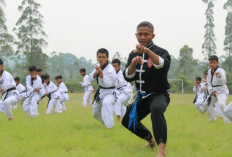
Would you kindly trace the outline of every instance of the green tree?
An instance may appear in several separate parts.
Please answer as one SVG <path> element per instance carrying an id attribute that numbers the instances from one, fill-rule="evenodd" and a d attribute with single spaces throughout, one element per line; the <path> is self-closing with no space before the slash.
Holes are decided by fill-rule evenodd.
<path id="1" fill-rule="evenodd" d="M 187 77 L 189 77 L 193 76 L 194 70 L 194 66 L 197 65 L 197 62 L 194 58 L 193 60 L 192 52 L 193 54 L 193 49 L 189 47 L 187 46 L 189 45 L 184 45 L 184 47 L 180 49 L 179 57 L 178 60 L 179 64 L 177 70 L 177 71 L 179 75 L 183 75 Z"/>
<path id="2" fill-rule="evenodd" d="M 5 57 L 6 60 L 8 65 L 8 61 L 9 57 L 13 55 L 14 53 L 12 46 L 12 44 L 14 41 L 14 37 L 8 33 L 8 30 L 6 25 L 5 24 L 6 20 L 3 8 L 4 6 L 5 8 L 6 4 L 4 0 L 0 0 L 0 58 L 4 60 Z"/>
<path id="3" fill-rule="evenodd" d="M 37 66 L 42 65 L 46 65 L 46 59 L 44 59 L 44 55 L 42 51 L 42 48 L 46 46 L 48 44 L 43 37 L 47 36 L 45 32 L 43 30 L 43 17 L 41 13 L 40 15 L 39 9 L 41 6 L 40 4 L 35 1 L 37 0 L 23 0 L 21 4 L 18 8 L 18 10 L 22 12 L 22 14 L 18 20 L 16 24 L 16 28 L 12 29 L 16 32 L 19 41 L 15 42 L 16 46 L 17 44 L 17 49 L 16 54 L 21 54 L 27 57 L 23 58 L 26 59 L 27 63 L 30 65 L 35 65 Z M 27 66 L 29 65 L 24 65 Z"/>
<path id="4" fill-rule="evenodd" d="M 227 57 L 224 63 L 223 62 L 223 66 L 230 74 L 232 71 L 232 0 L 229 0 L 224 4 L 223 8 L 227 10 L 228 12 L 226 19 L 225 33 L 224 48 Z"/>
<path id="5" fill-rule="evenodd" d="M 204 27 L 206 31 L 204 37 L 205 40 L 202 46 L 203 51 L 201 52 L 203 53 L 205 57 L 204 59 L 208 60 L 208 59 L 211 55 L 216 54 L 216 47 L 215 40 L 216 40 L 214 32 L 214 24 L 213 9 L 214 7 L 213 0 L 203 0 L 203 2 L 208 4 L 208 5 L 207 9 L 205 13 L 206 17 L 206 23 Z"/>

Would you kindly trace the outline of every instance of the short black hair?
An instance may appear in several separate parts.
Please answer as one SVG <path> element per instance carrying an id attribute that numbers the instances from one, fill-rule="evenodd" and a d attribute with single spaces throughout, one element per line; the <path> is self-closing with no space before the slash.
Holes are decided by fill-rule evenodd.
<path id="1" fill-rule="evenodd" d="M 0 65 L 3 65 L 3 62 L 1 58 L 0 61 Z"/>
<path id="2" fill-rule="evenodd" d="M 19 77 L 15 77 L 14 80 L 19 82 L 20 81 Z"/>
<path id="3" fill-rule="evenodd" d="M 152 30 L 152 34 L 154 31 L 154 27 L 151 23 L 147 21 L 145 21 L 141 22 L 137 27 L 137 31 L 140 27 L 148 27 Z"/>
<path id="4" fill-rule="evenodd" d="M 42 72 L 42 70 L 43 69 L 39 68 L 35 71 L 40 72 Z"/>
<path id="5" fill-rule="evenodd" d="M 62 79 L 62 77 L 63 76 L 59 75 L 54 78 L 56 79 Z"/>
<path id="6" fill-rule="evenodd" d="M 80 71 L 85 72 L 86 72 L 86 69 L 85 68 L 81 68 L 79 71 L 82 72 Z"/>
<path id="7" fill-rule="evenodd" d="M 34 71 L 35 70 L 36 71 L 37 70 L 36 66 L 33 65 L 29 67 L 28 70 L 30 71 Z"/>
<path id="8" fill-rule="evenodd" d="M 43 79 L 47 79 L 51 77 L 50 76 L 49 74 L 44 74 L 43 77 Z"/>
<path id="9" fill-rule="evenodd" d="M 114 63 L 118 63 L 118 65 L 121 65 L 121 61 L 118 59 L 113 59 L 112 61 L 113 65 Z"/>
<path id="10" fill-rule="evenodd" d="M 212 60 L 212 61 L 215 60 L 218 62 L 218 57 L 216 55 L 212 55 L 209 57 L 209 61 Z"/>
<path id="11" fill-rule="evenodd" d="M 201 77 L 196 77 L 196 81 L 197 80 L 201 81 Z"/>
<path id="12" fill-rule="evenodd" d="M 105 53 L 107 57 L 109 57 L 109 53 L 107 49 L 103 48 L 100 48 L 97 52 L 97 57 L 99 53 Z"/>
<path id="13" fill-rule="evenodd" d="M 208 70 L 206 70 L 202 73 L 204 73 L 204 75 L 208 75 Z"/>

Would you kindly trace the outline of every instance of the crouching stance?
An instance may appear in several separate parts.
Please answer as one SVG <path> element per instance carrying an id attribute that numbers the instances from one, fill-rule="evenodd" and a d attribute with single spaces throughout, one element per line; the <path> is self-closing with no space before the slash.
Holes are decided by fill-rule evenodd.
<path id="1" fill-rule="evenodd" d="M 97 57 L 98 63 L 95 67 L 95 68 L 89 76 L 90 83 L 91 82 L 97 81 L 99 88 L 96 93 L 94 97 L 93 116 L 95 118 L 99 121 L 109 129 L 111 129 L 114 125 L 113 109 L 113 105 L 115 102 L 115 95 L 114 95 L 116 92 L 115 88 L 116 84 L 116 77 L 117 79 L 116 73 L 114 69 L 111 64 L 108 63 L 108 60 L 109 54 L 107 50 L 102 48 L 97 51 Z"/>
<path id="2" fill-rule="evenodd" d="M 21 97 L 20 101 L 21 103 L 22 106 L 26 98 L 25 94 L 26 96 L 27 94 L 26 89 L 20 82 L 20 81 L 19 77 L 15 77 L 17 78 L 14 78 L 14 80 L 16 84 L 16 89 L 19 93 Z M 13 107 L 13 109 L 17 109 L 17 104 L 14 104 Z"/>
<path id="3" fill-rule="evenodd" d="M 193 92 L 196 92 L 196 96 L 193 103 L 195 104 L 195 106 L 198 110 L 199 111 L 202 113 L 204 113 L 203 104 L 204 98 L 204 94 L 205 96 L 203 89 L 202 91 L 203 83 L 201 83 L 201 77 L 197 77 L 196 79 L 196 83 L 194 87 L 193 88 Z"/>
<path id="4" fill-rule="evenodd" d="M 60 113 L 63 111 L 61 110 L 57 107 L 57 104 L 59 104 L 60 96 L 60 92 L 58 90 L 56 85 L 50 80 L 50 76 L 48 74 L 44 74 L 43 76 L 44 82 L 45 95 L 49 97 L 48 105 L 47 109 L 46 114 L 51 114 L 52 112 L 52 111 Z"/>
<path id="5" fill-rule="evenodd" d="M 136 46 L 136 50 L 131 52 L 126 65 L 126 69 L 123 74 L 126 81 L 131 82 L 135 81 L 137 89 L 137 96 L 135 101 L 132 106 L 128 107 L 127 111 L 122 121 L 123 126 L 139 137 L 149 142 L 149 145 L 152 149 L 154 146 L 156 141 L 159 146 L 157 157 L 161 157 L 165 156 L 165 147 L 167 140 L 167 126 L 164 114 L 168 105 L 170 100 L 169 95 L 167 91 L 170 87 L 170 86 L 167 80 L 167 77 L 170 66 L 171 59 L 169 54 L 166 50 L 159 47 L 155 45 L 152 41 L 155 35 L 153 32 L 154 29 L 152 24 L 148 22 L 141 22 L 137 27 L 137 31 L 136 35 L 137 39 L 140 44 Z M 151 119 L 153 128 L 153 132 L 155 139 L 153 138 L 151 133 L 140 121 L 150 114 L 151 112 Z"/>
<path id="6" fill-rule="evenodd" d="M 115 104 L 114 105 L 114 109 L 115 115 L 117 118 L 117 122 L 120 122 L 120 118 L 121 118 L 125 115 L 126 109 L 127 102 L 129 102 L 131 98 L 132 94 L 132 89 L 127 85 L 127 81 L 124 79 L 122 71 L 120 70 L 121 66 L 121 63 L 119 59 L 114 59 L 112 62 L 112 64 L 117 74 L 117 86 L 118 98 Z"/>
<path id="7" fill-rule="evenodd" d="M 13 78 L 11 74 L 6 71 L 3 70 L 4 66 L 3 67 L 3 62 L 0 58 L 0 91 L 2 94 L 2 96 L 0 102 L 0 111 L 4 113 L 8 118 L 9 120 L 13 120 L 12 111 L 12 105 L 17 103 L 19 101 L 20 97 L 20 95 L 16 89 L 16 85 Z"/>
<path id="8" fill-rule="evenodd" d="M 24 102 L 23 104 L 23 108 L 24 112 L 30 116 L 31 117 L 35 117 L 39 115 L 38 110 L 38 101 L 41 100 L 42 97 L 45 93 L 42 82 L 41 78 L 37 75 L 36 67 L 34 66 L 30 66 L 28 70 L 29 70 L 29 74 L 26 78 L 26 85 L 28 92 L 29 93 L 27 98 Z"/>
<path id="9" fill-rule="evenodd" d="M 89 76 L 87 75 L 86 74 L 86 70 L 87 69 L 83 68 L 81 70 L 80 68 L 80 73 L 82 77 L 83 75 L 83 82 L 78 82 L 79 85 L 85 87 L 85 93 L 83 97 L 83 108 L 85 108 L 88 101 L 89 106 L 90 105 L 92 104 L 91 100 L 91 96 L 93 89 L 93 88 L 89 80 Z"/>
<path id="10" fill-rule="evenodd" d="M 229 91 L 226 84 L 227 82 L 226 78 L 226 74 L 224 70 L 218 67 L 219 61 L 218 63 L 218 58 L 216 55 L 212 55 L 209 59 L 209 65 L 211 69 L 208 72 L 207 82 L 208 84 L 208 89 L 210 93 L 210 97 L 204 103 L 204 105 L 207 111 L 207 113 L 209 117 L 209 121 L 215 121 L 216 119 L 215 114 L 214 103 L 217 101 L 224 119 L 225 124 L 226 123 L 230 123 L 229 119 L 227 118 L 225 113 L 224 111 L 226 107 L 226 102 L 228 98 L 229 92 Z"/>
<path id="11" fill-rule="evenodd" d="M 60 93 L 60 106 L 58 103 L 58 109 L 65 110 L 67 110 L 65 104 L 65 102 L 69 100 L 68 90 L 66 86 L 62 81 L 62 77 L 63 76 L 59 75 L 55 77 L 57 83 L 58 89 Z"/>

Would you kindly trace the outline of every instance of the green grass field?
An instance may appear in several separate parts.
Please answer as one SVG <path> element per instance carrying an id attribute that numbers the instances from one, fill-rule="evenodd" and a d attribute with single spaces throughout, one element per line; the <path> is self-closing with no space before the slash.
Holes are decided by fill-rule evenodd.
<path id="1" fill-rule="evenodd" d="M 58 156 L 65 157 L 90 157 L 94 156 L 105 157 L 148 157 L 155 156 L 157 149 L 152 150 L 139 148 L 148 143 L 129 132 L 120 124 L 116 123 L 112 130 L 108 131 L 102 124 L 92 117 L 92 108 L 90 105 L 85 109 L 82 108 L 82 98 L 83 94 L 70 94 L 70 101 L 66 103 L 67 111 L 61 114 L 45 115 L 47 98 L 39 104 L 39 117 L 35 118 L 31 118 L 23 112 L 21 105 L 18 105 L 18 110 L 13 110 L 14 122 L 8 122 L 7 118 L 2 112 L 0 115 L 0 156 L 9 157 L 58 157 Z M 168 126 L 168 141 L 166 149 L 166 157 L 232 157 L 232 125 L 224 124 L 223 120 L 217 119 L 217 122 L 209 123 L 207 115 L 200 114 L 192 103 L 194 95 L 171 94 L 171 102 L 165 114 Z M 150 116 L 147 116 L 142 122 L 152 131 Z M 227 103 L 232 100 L 231 95 Z"/>

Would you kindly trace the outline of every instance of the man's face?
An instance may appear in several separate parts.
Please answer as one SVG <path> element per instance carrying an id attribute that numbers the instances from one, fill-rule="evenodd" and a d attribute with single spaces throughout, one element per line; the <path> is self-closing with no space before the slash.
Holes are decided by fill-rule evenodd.
<path id="1" fill-rule="evenodd" d="M 201 81 L 197 79 L 196 80 L 196 84 L 200 84 Z"/>
<path id="2" fill-rule="evenodd" d="M 214 70 L 218 67 L 219 63 L 218 61 L 214 60 L 210 60 L 209 63 L 210 68 Z"/>
<path id="3" fill-rule="evenodd" d="M 0 66 L 0 71 L 3 71 L 4 67 L 1 63 Z"/>
<path id="4" fill-rule="evenodd" d="M 113 63 L 112 65 L 114 68 L 116 72 L 120 69 L 121 69 L 121 66 L 117 63 Z"/>
<path id="5" fill-rule="evenodd" d="M 107 63 L 108 59 L 108 56 L 107 58 L 106 53 L 98 53 L 97 59 L 99 64 L 101 65 L 99 66 L 103 66 Z"/>
<path id="6" fill-rule="evenodd" d="M 81 71 L 80 72 L 81 76 L 84 76 L 85 74 L 85 72 Z"/>
<path id="7" fill-rule="evenodd" d="M 16 85 L 20 84 L 19 83 L 19 81 L 15 80 Z"/>
<path id="8" fill-rule="evenodd" d="M 153 38 L 155 37 L 155 34 L 153 34 L 152 29 L 148 27 L 140 27 L 137 29 L 137 33 L 135 34 L 140 45 L 145 46 L 151 43 Z"/>
<path id="9" fill-rule="evenodd" d="M 44 79 L 44 82 L 47 84 L 50 80 L 50 78 L 46 78 L 48 79 Z"/>
<path id="10" fill-rule="evenodd" d="M 37 71 L 37 75 L 41 77 L 43 73 L 42 71 L 38 72 Z"/>
<path id="11" fill-rule="evenodd" d="M 56 79 L 57 84 L 60 84 L 62 81 L 62 79 Z"/>
<path id="12" fill-rule="evenodd" d="M 32 76 L 37 74 L 37 73 L 34 69 L 33 71 L 29 71 L 29 75 Z"/>

